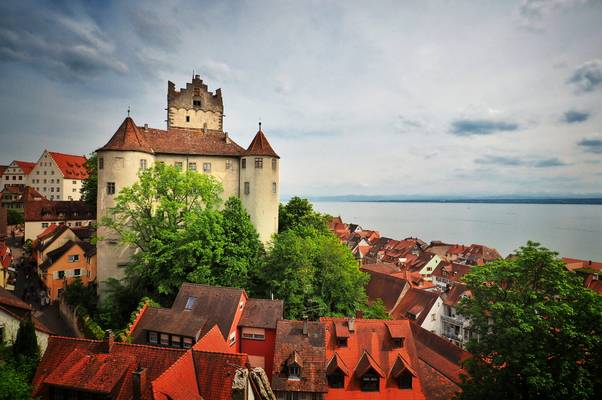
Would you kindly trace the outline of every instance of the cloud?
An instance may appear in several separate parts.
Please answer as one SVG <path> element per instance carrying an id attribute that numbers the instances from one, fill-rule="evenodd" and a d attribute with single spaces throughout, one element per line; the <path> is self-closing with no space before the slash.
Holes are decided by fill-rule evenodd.
<path id="1" fill-rule="evenodd" d="M 0 43 L 0 62 L 16 62 L 26 64 L 55 78 L 67 80 L 83 80 L 105 72 L 123 74 L 128 71 L 128 67 L 116 54 L 115 44 L 101 30 L 93 20 L 86 15 L 69 15 L 29 4 L 30 12 L 21 12 L 17 9 L 4 9 L 0 7 Z"/>
<path id="2" fill-rule="evenodd" d="M 451 133 L 458 136 L 488 135 L 498 132 L 507 131 L 515 131 L 519 129 L 519 124 L 512 122 L 497 121 L 481 119 L 459 119 L 452 122 L 451 127 Z"/>
<path id="3" fill-rule="evenodd" d="M 539 31 L 543 30 L 543 20 L 554 13 L 576 7 L 590 2 L 590 0 L 523 0 L 519 8 L 520 22 L 521 27 L 534 31 Z"/>
<path id="4" fill-rule="evenodd" d="M 238 81 L 241 76 L 240 72 L 234 70 L 231 66 L 226 63 L 214 60 L 209 60 L 201 65 L 201 69 L 199 72 L 205 79 L 205 77 L 209 80 L 217 81 L 221 82 Z"/>
<path id="5" fill-rule="evenodd" d="M 419 130 L 423 131 L 424 126 L 423 123 L 417 120 L 406 117 L 402 115 L 398 115 L 398 119 L 395 123 L 395 126 L 400 133 L 408 133 L 413 132 Z"/>
<path id="6" fill-rule="evenodd" d="M 539 168 L 545 168 L 567 166 L 568 164 L 556 158 L 534 159 L 525 159 L 517 157 L 499 156 L 494 155 L 475 159 L 475 164 L 486 165 L 492 165 L 509 166 L 513 167 L 518 166 L 534 167 Z"/>
<path id="7" fill-rule="evenodd" d="M 602 138 L 598 139 L 599 138 L 596 138 L 592 139 L 582 139 L 582 140 L 578 142 L 578 147 L 579 146 L 584 149 L 584 151 L 593 153 L 598 154 L 602 154 Z"/>
<path id="8" fill-rule="evenodd" d="M 576 93 L 591 92 L 600 87 L 602 87 L 602 60 L 597 59 L 583 63 L 583 64 L 577 67 L 566 83 L 573 85 Z"/>
<path id="9" fill-rule="evenodd" d="M 591 114 L 592 113 L 572 110 L 565 112 L 563 117 L 563 121 L 570 124 L 584 122 L 590 118 Z"/>
<path id="10" fill-rule="evenodd" d="M 173 19 L 165 16 L 161 17 L 154 12 L 141 7 L 137 7 L 129 11 L 130 20 L 135 31 L 142 41 L 149 45 L 168 52 L 174 52 L 177 48 L 177 44 L 181 42 L 180 35 L 180 30 Z"/>

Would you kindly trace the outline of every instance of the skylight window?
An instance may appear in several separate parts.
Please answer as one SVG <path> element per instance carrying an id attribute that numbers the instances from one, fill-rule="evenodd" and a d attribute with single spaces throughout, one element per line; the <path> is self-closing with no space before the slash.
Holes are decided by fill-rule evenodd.
<path id="1" fill-rule="evenodd" d="M 185 310 L 192 310 L 192 309 L 196 302 L 197 298 L 195 297 L 188 297 L 185 307 Z"/>

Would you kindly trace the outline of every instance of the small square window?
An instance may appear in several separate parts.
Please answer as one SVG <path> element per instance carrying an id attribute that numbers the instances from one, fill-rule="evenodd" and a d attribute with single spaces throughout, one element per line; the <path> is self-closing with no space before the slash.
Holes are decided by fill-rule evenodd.
<path id="1" fill-rule="evenodd" d="M 181 348 L 181 343 L 182 339 L 181 336 L 173 335 L 171 337 L 171 347 L 177 348 Z"/>
<path id="2" fill-rule="evenodd" d="M 158 344 L 158 336 L 157 332 L 148 331 L 148 343 L 151 344 Z"/>
<path id="3" fill-rule="evenodd" d="M 81 276 L 81 269 L 74 269 L 74 276 Z"/>
<path id="4" fill-rule="evenodd" d="M 250 183 L 248 182 L 244 182 L 244 194 L 248 195 L 249 193 L 250 195 Z"/>
<path id="5" fill-rule="evenodd" d="M 186 122 L 190 122 L 190 116 L 186 116 Z"/>
<path id="6" fill-rule="evenodd" d="M 58 271 L 58 279 L 64 279 L 65 276 L 65 272 L 63 271 Z"/>
<path id="7" fill-rule="evenodd" d="M 176 169 L 181 170 L 183 169 L 183 163 L 181 162 L 175 162 L 174 165 Z"/>
<path id="8" fill-rule="evenodd" d="M 193 106 L 195 106 L 200 107 L 201 105 L 201 101 L 199 100 L 193 100 Z"/>
<path id="9" fill-rule="evenodd" d="M 263 158 L 261 157 L 256 157 L 255 160 L 255 168 L 263 168 Z"/>
<path id="10" fill-rule="evenodd" d="M 348 342 L 346 337 L 338 337 L 337 340 L 337 347 L 346 347 L 348 346 Z"/>
<path id="11" fill-rule="evenodd" d="M 193 339 L 188 337 L 184 337 L 183 340 L 183 348 L 187 348 L 185 349 L 191 348 L 193 343 Z"/>
<path id="12" fill-rule="evenodd" d="M 110 195 L 114 195 L 115 193 L 115 182 L 107 182 L 107 194 Z"/>
<path id="13" fill-rule="evenodd" d="M 230 160 L 226 160 L 226 167 L 227 171 L 228 169 L 232 169 L 232 161 Z"/>
<path id="14" fill-rule="evenodd" d="M 72 263 L 75 262 L 79 261 L 79 255 L 70 255 L 68 258 L 68 262 Z"/>
<path id="15" fill-rule="evenodd" d="M 77 182 L 78 181 L 74 180 L 73 179 L 72 184 L 76 185 L 74 184 L 77 184 Z"/>
<path id="16" fill-rule="evenodd" d="M 169 335 L 167 334 L 161 333 L 160 336 L 160 344 L 163 346 L 169 346 Z"/>
<path id="17" fill-rule="evenodd" d="M 145 159 L 140 159 L 140 170 L 146 170 L 147 168 L 147 160 Z"/>
<path id="18" fill-rule="evenodd" d="M 211 171 L 211 163 L 203 163 L 203 172 L 208 173 L 212 172 Z"/>
<path id="19" fill-rule="evenodd" d="M 188 165 L 188 169 L 191 171 L 196 171 L 197 169 L 196 163 L 189 163 Z"/>

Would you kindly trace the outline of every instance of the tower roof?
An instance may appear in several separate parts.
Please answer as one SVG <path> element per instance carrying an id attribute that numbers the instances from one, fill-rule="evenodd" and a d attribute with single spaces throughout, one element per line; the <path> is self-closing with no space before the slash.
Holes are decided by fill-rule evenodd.
<path id="1" fill-rule="evenodd" d="M 139 151 L 150 153 L 154 151 L 147 142 L 134 122 L 132 118 L 128 116 L 126 118 L 106 145 L 99 150 Z"/>
<path id="2" fill-rule="evenodd" d="M 260 124 L 259 130 L 250 144 L 245 153 L 246 156 L 267 156 L 271 157 L 280 158 L 277 154 L 272 148 L 262 130 Z"/>

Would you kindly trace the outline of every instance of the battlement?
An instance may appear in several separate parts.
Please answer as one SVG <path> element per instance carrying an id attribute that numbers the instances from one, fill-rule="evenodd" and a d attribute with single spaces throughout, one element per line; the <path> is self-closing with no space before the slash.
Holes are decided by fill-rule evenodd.
<path id="1" fill-rule="evenodd" d="M 199 128 L 205 128 L 222 130 L 223 126 L 223 101 L 221 89 L 216 89 L 215 93 L 210 91 L 199 75 L 195 75 L 191 82 L 187 83 L 185 88 L 176 91 L 174 82 L 168 81 L 167 104 L 168 115 L 167 117 L 168 127 Z"/>

